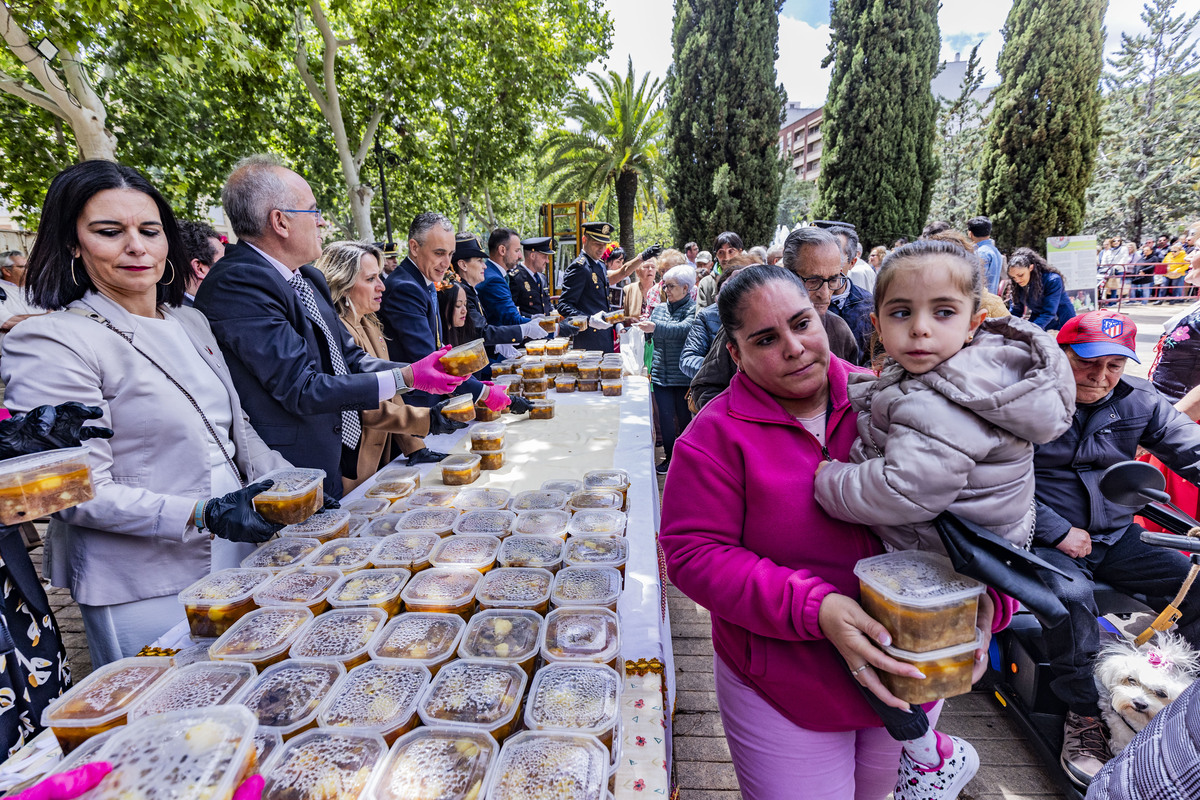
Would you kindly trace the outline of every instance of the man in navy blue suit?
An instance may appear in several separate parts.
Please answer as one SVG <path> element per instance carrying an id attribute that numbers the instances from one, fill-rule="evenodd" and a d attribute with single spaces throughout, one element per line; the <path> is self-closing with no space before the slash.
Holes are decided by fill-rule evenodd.
<path id="1" fill-rule="evenodd" d="M 382 401 L 414 388 L 447 391 L 462 380 L 444 374 L 434 358 L 418 364 L 395 363 L 373 358 L 357 347 L 335 313 L 324 276 L 309 264 L 321 255 L 324 221 L 308 182 L 273 156 L 257 155 L 241 160 L 230 175 L 222 192 L 222 203 L 239 243 L 227 248 L 224 257 L 214 266 L 198 289 L 194 306 L 206 315 L 228 364 L 242 404 L 262 440 L 296 466 L 324 469 L 326 495 L 341 498 L 343 473 L 355 477 L 357 448 L 363 435 L 359 411 L 377 408 Z M 445 423 L 438 414 L 429 415 L 433 429 Z"/>

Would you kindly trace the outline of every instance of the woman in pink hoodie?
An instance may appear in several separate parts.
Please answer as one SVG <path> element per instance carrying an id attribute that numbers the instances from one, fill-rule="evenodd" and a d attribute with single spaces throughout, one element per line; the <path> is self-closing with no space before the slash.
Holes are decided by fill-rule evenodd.
<path id="1" fill-rule="evenodd" d="M 847 396 L 847 376 L 858 369 L 829 354 L 825 333 L 801 281 L 783 268 L 755 266 L 730 279 L 719 298 L 722 322 L 730 336 L 730 352 L 739 368 L 729 388 L 706 406 L 679 440 L 663 494 L 661 540 L 670 579 L 681 591 L 711 612 L 717 697 L 743 797 L 747 800 L 790 800 L 799 796 L 838 800 L 881 800 L 894 788 L 902 747 L 882 726 L 880 714 L 865 698 L 863 688 L 892 709 L 910 708 L 880 684 L 877 669 L 919 678 L 916 668 L 891 659 L 876 644 L 890 644 L 888 632 L 858 606 L 858 582 L 852 571 L 857 560 L 884 552 L 880 542 L 867 527 L 831 519 L 813 500 L 814 467 L 824 459 L 846 460 L 856 436 L 855 416 Z M 1011 603 L 999 603 L 992 628 L 1003 628 L 1011 615 Z M 928 709 L 934 720 L 940 705 Z"/>

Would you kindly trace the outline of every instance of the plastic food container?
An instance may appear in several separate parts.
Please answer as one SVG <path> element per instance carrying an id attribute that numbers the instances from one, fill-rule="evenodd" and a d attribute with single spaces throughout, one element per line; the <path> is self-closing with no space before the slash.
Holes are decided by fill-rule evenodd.
<path id="1" fill-rule="evenodd" d="M 457 376 L 467 376 L 489 365 L 483 338 L 453 348 L 438 359 L 447 374 Z"/>
<path id="2" fill-rule="evenodd" d="M 480 462 L 479 466 L 481 470 L 494 470 L 499 469 L 505 464 L 505 449 L 493 451 L 482 451 L 480 452 L 472 451 L 472 453 L 479 456 Z"/>
<path id="3" fill-rule="evenodd" d="M 476 421 L 484 423 L 491 423 L 500 419 L 503 412 L 502 410 L 492 410 L 482 403 L 476 401 L 475 408 L 475 417 Z"/>
<path id="4" fill-rule="evenodd" d="M 425 508 L 448 508 L 453 507 L 460 490 L 449 487 L 426 487 L 417 491 L 405 500 L 410 509 Z"/>
<path id="5" fill-rule="evenodd" d="M 599 387 L 600 381 L 597 379 L 591 379 L 579 378 L 577 381 L 577 388 L 579 392 L 595 392 L 599 391 Z"/>
<path id="6" fill-rule="evenodd" d="M 404 531 L 387 537 L 379 541 L 371 555 L 370 562 L 376 568 L 384 569 L 393 568 L 402 568 L 414 573 L 427 568 L 429 564 L 429 555 L 441 538 L 437 533 Z"/>
<path id="7" fill-rule="evenodd" d="M 550 490 L 561 491 L 568 497 L 572 494 L 583 489 L 583 484 L 581 480 L 569 479 L 554 479 L 543 482 L 540 488 L 544 490 Z"/>
<path id="8" fill-rule="evenodd" d="M 341 572 L 335 568 L 323 568 L 301 567 L 283 571 L 277 575 L 268 583 L 260 587 L 254 594 L 254 601 L 258 607 L 263 607 L 294 604 L 305 606 L 315 615 L 320 614 L 328 608 L 327 597 L 328 591 L 342 576 Z"/>
<path id="9" fill-rule="evenodd" d="M 563 317 L 557 312 L 552 312 L 554 313 L 537 315 L 533 318 L 542 328 L 548 332 L 553 332 L 557 329 L 559 322 Z M 552 340 L 542 340 L 543 346 L 548 346 Z"/>
<path id="10" fill-rule="evenodd" d="M 503 567 L 531 567 L 542 568 L 552 572 L 556 571 L 561 564 L 562 539 L 554 536 L 515 534 L 503 542 L 497 556 L 498 563 Z"/>
<path id="11" fill-rule="evenodd" d="M 459 517 L 455 522 L 453 528 L 454 534 L 483 534 L 503 538 L 511 534 L 517 515 L 510 511 L 498 509 L 482 509 L 467 512 Z"/>
<path id="12" fill-rule="evenodd" d="M 586 472 L 583 479 L 584 490 L 605 490 L 621 492 L 626 498 L 630 485 L 630 479 L 627 471 L 622 469 L 603 469 Z"/>
<path id="13" fill-rule="evenodd" d="M 624 503 L 624 495 L 618 491 L 599 489 L 586 489 L 576 493 L 569 498 L 567 509 L 574 512 L 586 509 L 605 509 L 622 510 Z"/>
<path id="14" fill-rule="evenodd" d="M 627 523 L 627 516 L 624 512 L 614 509 L 587 509 L 576 512 L 571 518 L 567 531 L 570 536 L 617 535 L 624 535 Z"/>
<path id="15" fill-rule="evenodd" d="M 494 384 L 504 388 L 510 397 L 520 394 L 521 376 L 515 374 L 516 365 L 513 365 L 513 372 L 495 377 Z"/>
<path id="16" fill-rule="evenodd" d="M 229 705 L 204 709 L 185 709 L 143 719 L 116 732 L 95 755 L 95 759 L 112 763 L 113 769 L 85 798 L 138 798 L 142 800 L 213 800 L 230 797 L 241 780 L 249 774 L 255 762 L 254 738 L 256 727 L 253 715 L 242 706 Z"/>
<path id="17" fill-rule="evenodd" d="M 402 736 L 392 748 L 379 777 L 374 793 L 375 800 L 480 800 L 489 769 L 495 761 L 499 747 L 490 735 L 458 726 L 440 726 L 436 728 L 420 727 Z"/>
<path id="18" fill-rule="evenodd" d="M 0 461 L 0 523 L 11 525 L 34 520 L 93 499 L 94 493 L 88 459 L 89 448 L 85 447 L 74 447 L 17 457 Z"/>
<path id="19" fill-rule="evenodd" d="M 614 734 L 620 717 L 621 678 L 613 668 L 598 664 L 552 663 L 540 668 L 532 678 L 524 717 L 527 729 L 562 731 L 596 736 L 607 749 L 612 750 Z"/>
<path id="20" fill-rule="evenodd" d="M 373 538 L 356 538 L 345 540 L 336 540 L 323 545 L 309 555 L 304 565 L 312 567 L 320 567 L 331 566 L 346 574 L 369 567 L 371 555 L 377 543 Z"/>
<path id="21" fill-rule="evenodd" d="M 577 315 L 566 318 L 565 323 L 579 331 L 585 330 L 588 326 L 588 317 L 585 315 Z"/>
<path id="22" fill-rule="evenodd" d="M 544 362 L 540 360 L 536 360 L 527 358 L 522 363 L 519 369 L 519 373 L 522 379 L 522 385 L 524 389 L 529 389 L 528 384 L 530 380 L 545 379 L 545 369 Z"/>
<path id="23" fill-rule="evenodd" d="M 204 577 L 179 593 L 178 599 L 184 606 L 191 634 L 194 638 L 214 638 L 220 636 L 237 620 L 257 607 L 252 595 L 257 588 L 273 577 L 273 572 L 266 569 L 248 569 L 234 568 L 221 570 Z"/>
<path id="24" fill-rule="evenodd" d="M 328 593 L 329 604 L 335 608 L 376 608 L 382 610 L 389 616 L 399 613 L 402 605 L 400 593 L 410 577 L 409 569 L 366 569 L 341 578 Z"/>
<path id="25" fill-rule="evenodd" d="M 277 539 L 266 542 L 241 562 L 241 568 L 258 568 L 267 569 L 277 572 L 289 567 L 298 565 L 321 544 L 317 540 L 304 537 L 290 537 L 286 539 Z"/>
<path id="26" fill-rule="evenodd" d="M 251 664 L 236 662 L 202 661 L 173 669 L 145 691 L 128 711 L 128 722 L 145 717 L 187 709 L 199 709 L 237 703 L 249 690 L 250 684 L 257 679 L 258 673 Z"/>
<path id="27" fill-rule="evenodd" d="M 286 605 L 264 608 L 251 612 L 237 622 L 210 647 L 210 658 L 220 661 L 231 660 L 251 663 L 260 670 L 284 659 L 288 649 L 304 628 L 313 618 L 313 613 L 303 606 Z"/>
<path id="28" fill-rule="evenodd" d="M 443 537 L 451 534 L 454 526 L 460 515 L 460 510 L 456 508 L 426 507 L 409 509 L 397 522 L 397 532 L 422 532 L 433 533 Z"/>
<path id="29" fill-rule="evenodd" d="M 591 536 L 573 537 L 568 540 L 563 551 L 563 562 L 568 566 L 612 567 L 618 570 L 623 580 L 625 568 L 628 557 L 628 544 L 626 539 L 620 536 L 606 535 L 604 536 Z"/>
<path id="30" fill-rule="evenodd" d="M 572 519 L 570 512 L 559 510 L 531 510 L 518 513 L 513 528 L 513 534 L 548 536 L 553 536 L 562 539 L 566 539 L 569 523 Z"/>
<path id="31" fill-rule="evenodd" d="M 337 661 L 349 669 L 367 661 L 369 646 L 380 632 L 388 617 L 387 613 L 380 608 L 341 608 L 329 611 L 314 620 L 296 640 L 288 652 L 292 659 L 317 659 Z"/>
<path id="32" fill-rule="evenodd" d="M 368 789 L 387 755 L 387 744 L 377 733 L 363 730 L 320 729 L 306 732 L 285 744 L 264 768 L 263 776 L 265 783 L 261 800 L 366 800 Z"/>
<path id="33" fill-rule="evenodd" d="M 435 675 L 442 666 L 453 658 L 466 623 L 460 616 L 448 613 L 406 612 L 391 620 L 370 648 L 371 658 L 384 660 L 397 659 L 414 662 L 427 668 Z"/>
<path id="34" fill-rule="evenodd" d="M 954 572 L 947 557 L 925 551 L 901 551 L 860 560 L 853 569 L 860 582 L 860 603 L 867 613 L 882 624 L 891 634 L 893 647 L 913 653 L 925 653 L 972 642 L 975 637 L 978 599 L 985 589 L 983 584 Z"/>
<path id="35" fill-rule="evenodd" d="M 471 430 L 471 444 L 472 450 L 477 452 L 503 449 L 505 439 L 506 427 L 504 423 L 493 422 L 476 425 Z"/>
<path id="36" fill-rule="evenodd" d="M 430 555 L 430 563 L 434 568 L 471 569 L 484 574 L 493 567 L 500 542 L 498 537 L 479 534 L 460 534 L 442 540 Z"/>
<path id="37" fill-rule="evenodd" d="M 470 394 L 455 395 L 441 410 L 443 416 L 454 421 L 461 422 L 472 422 L 475 418 L 475 411 L 474 400 Z"/>
<path id="38" fill-rule="evenodd" d="M 135 657 L 121 659 L 97 669 L 48 706 L 42 713 L 42 725 L 51 728 L 65 755 L 93 736 L 126 723 L 128 710 L 144 691 L 161 679 L 172 669 L 172 660 L 168 657 Z"/>
<path id="39" fill-rule="evenodd" d="M 96 756 L 100 751 L 114 735 L 124 732 L 127 726 L 123 725 L 100 733 L 92 737 L 67 754 L 50 769 L 47 775 L 59 775 L 83 765 L 97 760 Z M 12 796 L 12 791 L 5 796 Z"/>
<path id="40" fill-rule="evenodd" d="M 350 515 L 348 519 L 348 525 L 350 536 L 353 537 L 366 535 L 368 526 L 370 519 L 364 516 L 354 515 Z"/>
<path id="41" fill-rule="evenodd" d="M 499 757 L 489 775 L 486 793 L 488 800 L 550 800 L 554 798 L 569 798 L 581 800 L 606 800 L 609 770 L 609 752 L 596 737 L 555 731 L 523 731 L 504 744 Z"/>
<path id="42" fill-rule="evenodd" d="M 540 652 L 547 662 L 586 662 L 607 664 L 616 670 L 621 650 L 620 633 L 617 614 L 606 608 L 592 607 L 563 607 L 550 612 L 546 617 L 546 623 Z"/>
<path id="43" fill-rule="evenodd" d="M 256 764 L 260 767 L 266 764 L 272 754 L 282 748 L 283 740 L 277 729 L 258 726 L 254 738 L 254 744 L 256 751 Z"/>
<path id="44" fill-rule="evenodd" d="M 387 512 L 391 504 L 391 502 L 383 498 L 367 498 L 363 498 L 344 505 L 341 507 L 352 515 L 362 516 L 371 519 L 381 515 Z"/>
<path id="45" fill-rule="evenodd" d="M 915 653 L 893 647 L 884 647 L 885 652 L 893 658 L 916 666 L 926 676 L 924 680 L 897 675 L 877 669 L 881 682 L 897 697 L 910 703 L 924 703 L 968 693 L 972 690 L 971 678 L 975 663 L 973 654 L 982 644 L 982 633 L 977 629 L 975 638 L 970 642 L 923 653 Z"/>
<path id="46" fill-rule="evenodd" d="M 410 480 L 391 480 L 386 482 L 376 481 L 365 493 L 365 498 L 373 498 L 386 500 L 393 503 L 409 496 L 417 489 L 416 483 Z"/>
<path id="47" fill-rule="evenodd" d="M 393 534 L 402 528 L 400 520 L 404 512 L 398 513 L 388 513 L 377 517 L 370 522 L 364 535 L 369 537 L 378 538 L 384 538 Z"/>
<path id="48" fill-rule="evenodd" d="M 474 609 L 474 598 L 477 585 L 482 576 L 478 571 L 467 569 L 431 568 L 417 574 L 410 580 L 401 595 L 407 609 L 414 611 L 445 612 L 457 614 L 466 620 Z"/>
<path id="49" fill-rule="evenodd" d="M 544 614 L 549 610 L 549 598 L 554 576 L 548 569 L 533 567 L 503 567 L 492 571 L 481 580 L 476 593 L 476 600 L 481 610 L 496 609 L 525 609 Z"/>
<path id="50" fill-rule="evenodd" d="M 622 366 L 620 362 L 613 363 L 602 361 L 600 367 L 600 375 L 602 380 L 615 380 L 620 381 L 622 377 Z"/>
<path id="51" fill-rule="evenodd" d="M 418 707 L 418 712 L 425 725 L 459 724 L 491 734 L 497 741 L 503 741 L 515 728 L 519 721 L 517 716 L 528 677 L 520 667 L 507 662 L 479 659 L 459 659 L 444 666 L 433 679 Z"/>
<path id="52" fill-rule="evenodd" d="M 441 471 L 443 483 L 449 486 L 456 486 L 469 484 L 477 480 L 480 474 L 480 456 L 472 453 L 451 455 L 440 462 Z"/>
<path id="53" fill-rule="evenodd" d="M 608 380 L 601 380 L 600 385 L 601 392 L 605 396 L 621 396 L 623 392 L 623 382 L 619 379 L 610 379 Z"/>
<path id="54" fill-rule="evenodd" d="M 598 381 L 600 378 L 600 366 L 598 362 L 580 362 L 578 369 L 578 377 L 580 381 Z"/>
<path id="55" fill-rule="evenodd" d="M 506 508 L 511 496 L 507 490 L 498 488 L 477 487 L 461 490 L 455 502 L 456 507 L 468 513 L 483 510 L 498 510 Z"/>
<path id="56" fill-rule="evenodd" d="M 542 398 L 540 399 L 530 399 L 531 407 L 529 413 L 529 419 L 547 420 L 554 418 L 555 400 Z"/>
<path id="57" fill-rule="evenodd" d="M 559 338 L 555 338 L 548 341 L 546 347 L 546 356 L 556 356 L 560 357 L 566 354 L 569 348 L 569 340 Z"/>
<path id="58" fill-rule="evenodd" d="M 336 538 L 349 538 L 349 523 L 350 513 L 343 509 L 330 509 L 317 512 L 302 522 L 286 526 L 278 533 L 282 537 L 292 536 L 312 538 L 324 543 Z"/>
<path id="59" fill-rule="evenodd" d="M 479 612 L 469 621 L 458 649 L 458 655 L 464 659 L 487 659 L 509 663 L 519 666 L 528 676 L 532 676 L 535 661 L 539 653 L 544 618 L 534 611 L 517 609 L 494 609 Z"/>
<path id="60" fill-rule="evenodd" d="M 416 484 L 419 489 L 421 482 L 421 468 L 412 466 L 391 466 L 379 471 L 374 478 L 378 482 L 386 482 L 396 480 L 410 480 Z"/>
<path id="61" fill-rule="evenodd" d="M 571 375 L 560 375 L 555 378 L 554 384 L 556 393 L 568 393 L 575 392 L 577 387 L 577 380 L 575 376 Z"/>
<path id="62" fill-rule="evenodd" d="M 545 344 L 544 340 L 531 340 L 525 343 L 525 347 L 526 353 L 531 356 L 544 356 Z"/>
<path id="63" fill-rule="evenodd" d="M 346 672 L 342 664 L 332 661 L 304 660 L 290 659 L 269 667 L 261 673 L 241 702 L 256 714 L 259 725 L 277 730 L 285 741 L 303 731 L 315 726 L 318 708 L 336 683 Z"/>
<path id="64" fill-rule="evenodd" d="M 526 391 L 522 393 L 526 399 L 530 401 L 534 401 L 536 400 L 543 401 L 547 399 L 547 392 L 540 392 Z"/>
<path id="65" fill-rule="evenodd" d="M 323 482 L 326 476 L 324 470 L 314 469 L 291 468 L 272 471 L 258 480 L 270 480 L 274 482 L 272 488 L 256 496 L 253 501 L 256 511 L 267 520 L 285 525 L 299 523 L 321 510 L 324 501 Z"/>
<path id="66" fill-rule="evenodd" d="M 196 643 L 188 647 L 184 647 L 176 652 L 172 658 L 174 666 L 178 668 L 199 662 L 209 662 L 208 650 L 215 638 L 204 637 L 191 639 Z"/>
<path id="67" fill-rule="evenodd" d="M 547 376 L 552 378 L 554 376 L 561 373 L 561 359 L 555 358 L 547 358 L 545 361 L 545 369 Z"/>
<path id="68" fill-rule="evenodd" d="M 561 491 L 551 490 L 531 490 L 518 493 L 512 500 L 511 505 L 512 510 L 516 512 L 535 510 L 561 510 L 566 506 L 567 495 Z"/>
<path id="69" fill-rule="evenodd" d="M 527 396 L 531 394 L 545 393 L 549 390 L 550 386 L 549 378 L 545 377 L 534 378 L 524 377 L 522 384 L 523 393 Z M 543 365 L 543 373 L 545 371 Z"/>
<path id="70" fill-rule="evenodd" d="M 431 672 L 422 665 L 391 661 L 365 663 L 353 669 L 340 679 L 318 710 L 318 725 L 322 728 L 351 728 L 371 731 L 380 735 L 390 744 L 416 726 L 419 721 L 416 708 L 419 698 L 431 681 Z"/>
<path id="71" fill-rule="evenodd" d="M 551 590 L 551 602 L 554 607 L 573 606 L 602 606 L 615 612 L 622 587 L 622 577 L 620 572 L 612 567 L 569 566 L 561 569 L 556 573 L 554 584 Z M 568 549 L 564 546 L 564 560 Z"/>

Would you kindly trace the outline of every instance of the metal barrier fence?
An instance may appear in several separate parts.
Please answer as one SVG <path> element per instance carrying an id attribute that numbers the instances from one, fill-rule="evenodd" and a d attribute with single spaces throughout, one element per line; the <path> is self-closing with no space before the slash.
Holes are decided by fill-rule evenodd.
<path id="1" fill-rule="evenodd" d="M 1154 268 L 1177 266 L 1167 262 L 1155 262 L 1121 265 L 1110 265 L 1106 273 L 1100 274 L 1098 264 L 1097 302 L 1100 307 L 1113 306 L 1119 311 L 1123 303 L 1156 304 L 1193 302 L 1197 296 L 1197 288 L 1183 283 L 1182 276 L 1171 279 L 1164 273 L 1154 274 Z M 1114 274 L 1115 269 L 1122 269 L 1122 274 Z"/>

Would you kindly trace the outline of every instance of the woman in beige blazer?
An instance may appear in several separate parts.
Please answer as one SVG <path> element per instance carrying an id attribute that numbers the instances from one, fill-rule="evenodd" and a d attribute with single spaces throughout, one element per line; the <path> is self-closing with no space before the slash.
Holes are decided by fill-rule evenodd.
<path id="1" fill-rule="evenodd" d="M 369 242 L 339 241 L 328 245 L 314 266 L 324 274 L 339 317 L 358 345 L 370 355 L 386 360 L 388 351 L 381 326 L 374 314 L 380 307 L 383 290 L 381 267 L 383 261 L 382 252 Z M 393 443 L 413 463 L 436 461 L 447 455 L 428 449 L 421 437 L 431 434 L 448 433 L 466 425 L 452 422 L 441 415 L 440 411 L 446 400 L 430 408 L 409 406 L 396 399 L 384 401 L 377 409 L 362 412 L 363 434 L 358 447 L 356 478 L 343 477 L 344 493 L 348 493 L 369 478 L 390 459 Z"/>
<path id="2" fill-rule="evenodd" d="M 135 170 L 107 161 L 88 161 L 66 169 L 53 180 L 45 201 L 38 236 L 29 259 L 27 286 L 31 299 L 54 313 L 28 319 L 5 337 L 1 365 L 9 409 L 22 412 L 43 404 L 77 401 L 103 410 L 98 424 L 114 430 L 112 439 L 87 439 L 95 498 L 54 516 L 48 534 L 44 568 L 53 585 L 69 588 L 81 609 L 94 667 L 133 654 L 185 619 L 176 594 L 217 567 L 231 565 L 241 553 L 279 530 L 253 511 L 252 498 L 270 483 L 246 484 L 271 470 L 290 466 L 259 439 L 243 413 L 227 367 L 202 313 L 179 307 L 189 274 L 175 220 L 163 197 Z"/>

